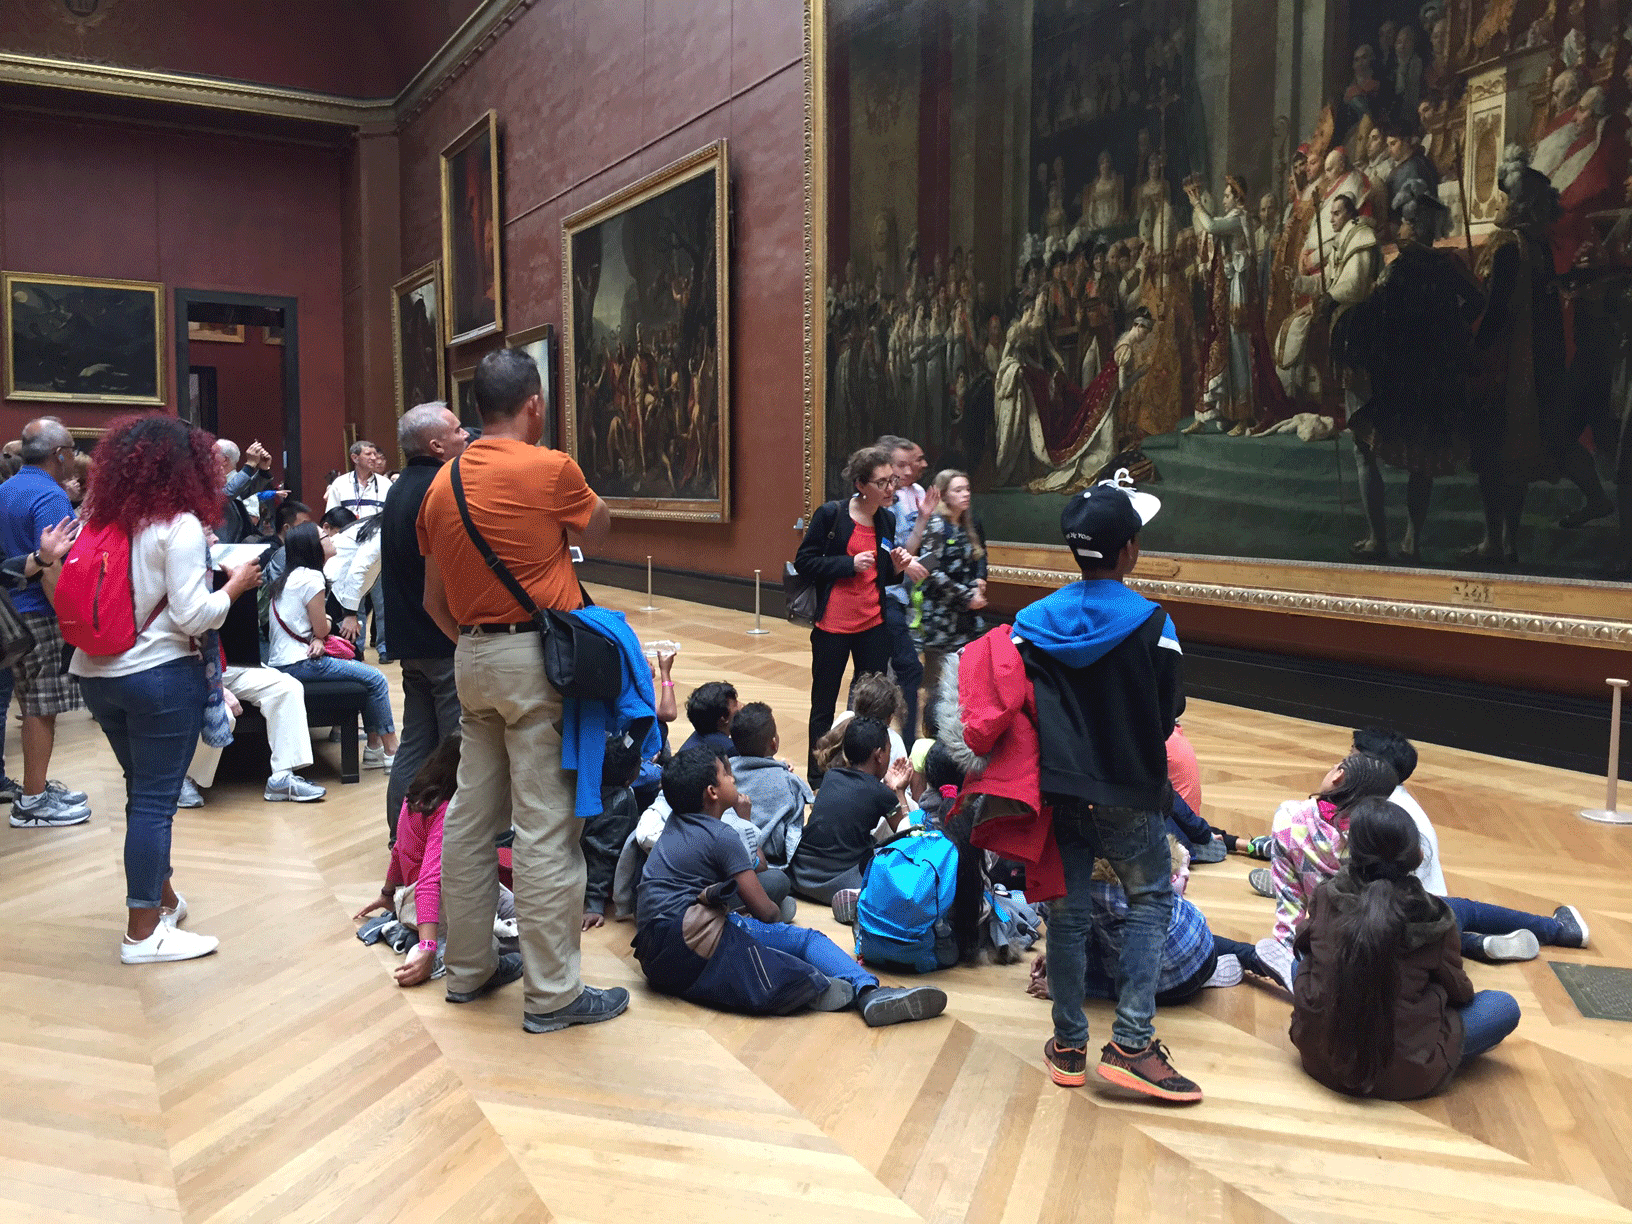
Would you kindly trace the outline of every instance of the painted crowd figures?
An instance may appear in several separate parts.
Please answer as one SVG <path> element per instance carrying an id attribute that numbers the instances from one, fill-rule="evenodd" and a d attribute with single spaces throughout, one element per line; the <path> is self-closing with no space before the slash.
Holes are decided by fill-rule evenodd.
<path id="1" fill-rule="evenodd" d="M 567 305 L 568 330 L 563 353 L 563 383 L 567 392 L 566 446 L 615 515 L 722 522 L 730 518 L 729 286 L 727 232 L 729 174 L 725 141 L 720 141 L 567 218 L 563 226 L 563 298 Z"/>
<path id="2" fill-rule="evenodd" d="M 1256 566 L 1254 585 L 1305 590 L 1287 563 L 1325 562 L 1353 572 L 1351 594 L 1390 597 L 1383 564 L 1564 579 L 1632 579 L 1632 248 L 1632 0 L 1538 12 L 1468 0 L 1357 0 L 1338 24 L 1319 71 L 1292 62 L 1273 26 L 1228 29 L 1198 0 L 1156 0 L 1133 9 L 1039 0 L 1022 14 L 997 0 L 959 0 L 910 12 L 864 0 L 832 0 L 823 8 L 822 159 L 823 415 L 811 497 L 834 494 L 843 457 L 883 432 L 921 439 L 931 465 L 969 471 L 999 557 L 1049 544 L 1062 499 L 1122 466 L 1161 485 L 1168 511 L 1147 540 L 1150 551 Z M 1605 615 L 1562 588 L 1551 608 Z M 1516 584 L 1495 597 L 1535 611 Z"/>

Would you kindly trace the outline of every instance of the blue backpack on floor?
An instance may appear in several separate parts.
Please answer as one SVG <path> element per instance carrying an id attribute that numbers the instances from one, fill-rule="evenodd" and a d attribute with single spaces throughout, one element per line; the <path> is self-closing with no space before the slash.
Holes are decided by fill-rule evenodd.
<path id="1" fill-rule="evenodd" d="M 957 964 L 958 950 L 951 922 L 956 887 L 958 851 L 952 840 L 940 832 L 915 829 L 899 834 L 876 848 L 865 870 L 854 924 L 856 957 L 869 965 L 885 966 L 922 973 Z"/>

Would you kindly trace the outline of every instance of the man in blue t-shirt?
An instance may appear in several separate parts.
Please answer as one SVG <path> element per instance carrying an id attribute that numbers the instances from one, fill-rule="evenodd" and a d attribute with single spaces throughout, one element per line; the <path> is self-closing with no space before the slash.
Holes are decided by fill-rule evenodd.
<path id="1" fill-rule="evenodd" d="M 14 605 L 35 638 L 35 647 L 14 666 L 15 689 L 22 715 L 23 778 L 21 792 L 14 800 L 10 823 L 13 827 L 50 827 L 83 823 L 91 815 L 85 792 L 72 791 L 47 778 L 54 742 L 56 715 L 82 707 L 77 681 L 66 672 L 61 627 L 41 585 L 35 582 L 12 596 Z M 72 435 L 56 417 L 33 419 L 22 431 L 21 469 L 0 486 L 0 551 L 5 558 L 28 557 L 39 549 L 42 531 L 73 516 L 73 508 L 61 483 L 74 468 L 75 450 Z"/>

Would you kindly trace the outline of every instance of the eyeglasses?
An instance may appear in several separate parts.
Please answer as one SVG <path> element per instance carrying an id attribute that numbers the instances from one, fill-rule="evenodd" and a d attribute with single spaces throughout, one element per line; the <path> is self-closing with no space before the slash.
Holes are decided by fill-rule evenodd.
<path id="1" fill-rule="evenodd" d="M 895 485 L 896 479 L 893 475 L 865 482 L 873 487 L 882 490 L 887 490 Z"/>

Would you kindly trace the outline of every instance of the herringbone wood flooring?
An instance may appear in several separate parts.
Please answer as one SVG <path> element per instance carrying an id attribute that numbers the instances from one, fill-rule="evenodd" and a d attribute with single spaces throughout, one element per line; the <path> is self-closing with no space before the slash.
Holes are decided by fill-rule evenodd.
<path id="1" fill-rule="evenodd" d="M 332 787 L 322 805 L 264 805 L 257 785 L 221 785 L 176 823 L 174 866 L 197 929 L 220 936 L 223 951 L 201 962 L 138 968 L 120 966 L 122 786 L 103 740 L 82 714 L 64 717 L 54 773 L 90 791 L 96 816 L 76 830 L 0 830 L 0 918 L 10 946 L 0 969 L 0 1221 L 634 1221 L 897 1220 L 1002 1224 L 1105 1220 L 1632 1221 L 1632 1027 L 1581 1019 L 1545 963 L 1471 969 L 1477 984 L 1512 990 L 1525 1012 L 1519 1032 L 1437 1099 L 1413 1105 L 1352 1103 L 1303 1077 L 1286 1038 L 1287 1002 L 1248 983 L 1160 1015 L 1159 1032 L 1209 1096 L 1194 1110 L 1167 1110 L 1051 1086 L 1040 1063 L 1049 1009 L 1024 994 L 1024 966 L 957 969 L 939 976 L 952 998 L 944 1020 L 871 1032 L 846 1014 L 763 1020 L 714 1014 L 646 992 L 620 923 L 584 937 L 586 979 L 633 990 L 630 1013 L 612 1024 L 543 1037 L 523 1034 L 513 989 L 476 1006 L 448 1007 L 438 984 L 403 992 L 390 981 L 391 953 L 357 943 L 349 917 L 376 889 L 385 865 L 382 778 L 339 786 L 336 748 L 322 744 L 313 776 Z M 1549 957 L 1632 965 L 1632 832 L 1581 823 L 1573 810 L 1601 796 L 1598 780 L 1425 745 L 1413 789 L 1436 822 L 1454 891 L 1544 913 L 1565 899 L 1583 906 L 1595 945 Z M 1262 831 L 1278 799 L 1308 793 L 1347 744 L 1343 730 L 1198 701 L 1184 722 L 1202 760 L 1207 816 L 1234 831 Z M 679 690 L 722 676 L 779 711 L 784 756 L 803 760 L 807 645 L 781 622 L 767 638 L 747 637 L 748 617 L 663 599 L 660 613 L 630 615 L 643 636 L 680 639 Z M 1196 869 L 1190 891 L 1220 931 L 1242 939 L 1268 933 L 1270 905 L 1245 889 L 1246 859 Z M 609 588 L 596 598 L 632 610 L 643 598 Z M 826 914 L 807 908 L 801 919 L 841 934 Z M 1108 1032 L 1109 1009 L 1092 1013 L 1096 1041 Z"/>

